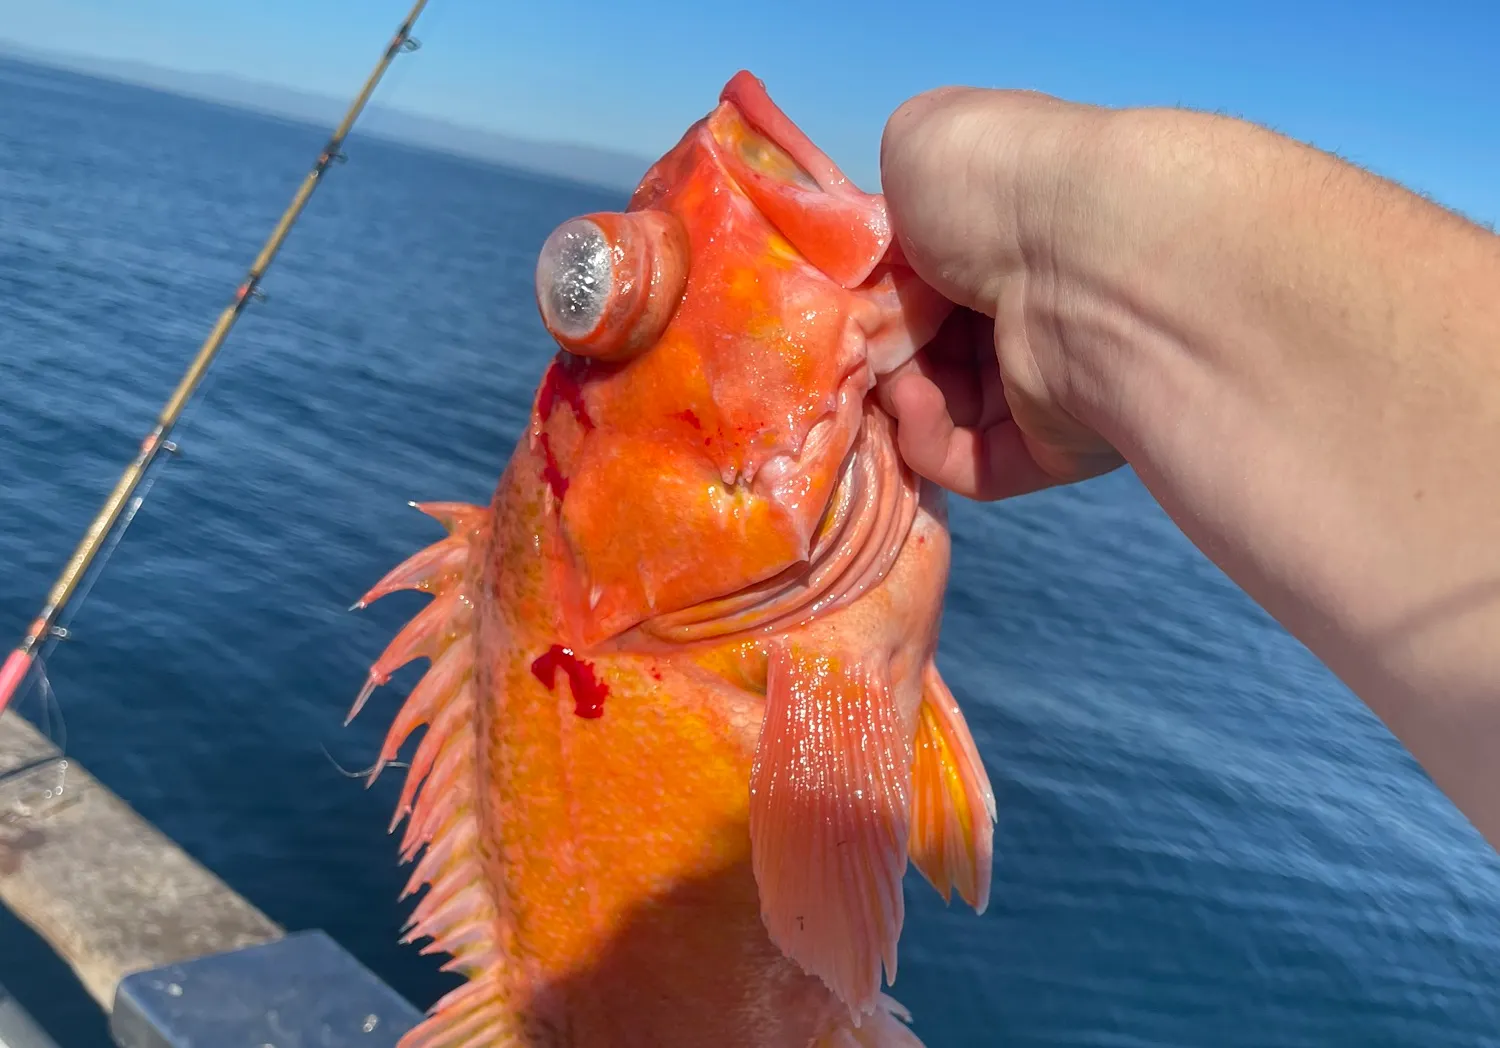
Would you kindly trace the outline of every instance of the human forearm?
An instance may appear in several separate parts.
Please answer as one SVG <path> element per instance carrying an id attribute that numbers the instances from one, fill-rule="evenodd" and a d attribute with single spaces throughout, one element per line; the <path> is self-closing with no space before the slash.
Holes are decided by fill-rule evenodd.
<path id="1" fill-rule="evenodd" d="M 1038 370 L 1062 395 L 1063 406 L 1115 445 L 1189 536 L 1367 701 L 1494 844 L 1500 844 L 1500 574 L 1500 478 L 1493 463 L 1500 446 L 1500 240 L 1416 197 L 1323 154 L 1237 121 L 1169 111 L 1140 111 L 1085 118 L 1074 165 L 1050 211 L 1042 251 L 1057 278 L 1029 281 L 1030 292 L 1018 306 L 1031 330 L 1055 330 L 1027 342 Z"/>

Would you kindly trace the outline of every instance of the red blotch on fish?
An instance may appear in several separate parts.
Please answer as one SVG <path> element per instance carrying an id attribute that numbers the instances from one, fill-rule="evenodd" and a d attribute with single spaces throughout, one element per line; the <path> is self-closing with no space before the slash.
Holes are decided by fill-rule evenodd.
<path id="1" fill-rule="evenodd" d="M 547 652 L 535 659 L 531 665 L 531 671 L 544 686 L 552 691 L 558 668 L 567 674 L 575 705 L 574 714 L 587 720 L 602 717 L 608 687 L 596 676 L 592 663 L 578 659 L 572 650 L 555 643 Z"/>
<path id="2" fill-rule="evenodd" d="M 680 412 L 676 413 L 676 417 L 688 423 L 696 429 L 701 429 L 702 425 L 697 415 L 691 409 L 687 409 Z"/>
<path id="3" fill-rule="evenodd" d="M 585 429 L 593 429 L 593 423 L 587 411 L 581 388 L 575 375 L 560 361 L 554 361 L 547 371 L 538 394 L 538 412 L 543 423 L 549 419 L 557 400 L 561 399 L 571 407 L 577 419 Z"/>
<path id="4" fill-rule="evenodd" d="M 544 433 L 540 435 L 539 441 L 544 457 L 544 466 L 542 472 L 542 478 L 548 484 L 557 500 L 561 500 L 565 496 L 569 483 L 568 478 L 562 474 L 550 445 L 548 435 Z"/>

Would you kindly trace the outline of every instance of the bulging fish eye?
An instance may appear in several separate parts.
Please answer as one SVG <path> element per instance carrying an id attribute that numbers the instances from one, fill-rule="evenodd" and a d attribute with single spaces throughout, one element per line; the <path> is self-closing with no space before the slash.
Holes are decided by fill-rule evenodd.
<path id="1" fill-rule="evenodd" d="M 609 361 L 625 360 L 657 342 L 677 307 L 685 284 L 689 255 L 686 235 L 675 216 L 656 209 L 619 213 L 595 213 L 566 221 L 549 236 L 540 253 L 535 276 L 537 300 L 546 328 L 564 348 L 578 355 Z"/>

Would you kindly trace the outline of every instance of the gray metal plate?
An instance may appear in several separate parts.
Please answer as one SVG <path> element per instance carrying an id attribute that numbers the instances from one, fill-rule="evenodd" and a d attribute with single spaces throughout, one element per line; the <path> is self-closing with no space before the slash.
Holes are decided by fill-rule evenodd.
<path id="1" fill-rule="evenodd" d="M 55 1042 L 36 1024 L 19 1004 L 4 988 L 0 985 L 0 1048 L 57 1048 Z"/>
<path id="2" fill-rule="evenodd" d="M 111 1019 L 111 1033 L 120 1048 L 394 1048 L 401 1036 L 420 1022 L 421 1014 L 321 930 L 290 934 L 281 940 L 130 975 L 120 983 Z"/>

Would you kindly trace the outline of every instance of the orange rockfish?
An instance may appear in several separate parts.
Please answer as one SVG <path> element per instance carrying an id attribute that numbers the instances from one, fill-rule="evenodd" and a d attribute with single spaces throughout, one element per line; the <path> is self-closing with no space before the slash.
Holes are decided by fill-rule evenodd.
<path id="1" fill-rule="evenodd" d="M 540 383 L 530 420 L 489 506 L 424 504 L 451 534 L 392 571 L 360 603 L 409 587 L 435 597 L 380 657 L 355 708 L 398 667 L 421 656 L 432 662 L 396 717 L 379 759 L 384 765 L 419 724 L 428 728 L 412 760 L 395 820 L 408 819 L 401 857 L 418 861 L 408 891 L 427 886 L 408 927 L 468 979 L 401 1042 L 404 1047 L 880 1048 L 921 1046 L 881 982 L 894 980 L 908 859 L 940 890 L 984 910 L 990 887 L 994 796 L 963 717 L 933 663 L 949 557 L 943 494 L 903 466 L 890 421 L 872 395 L 875 377 L 931 338 L 951 308 L 895 252 L 883 198 L 859 191 L 771 101 L 760 82 L 742 71 L 725 86 L 718 105 L 647 172 L 625 210 L 568 220 L 541 247 L 535 280 L 541 317 L 561 348 Z"/>

